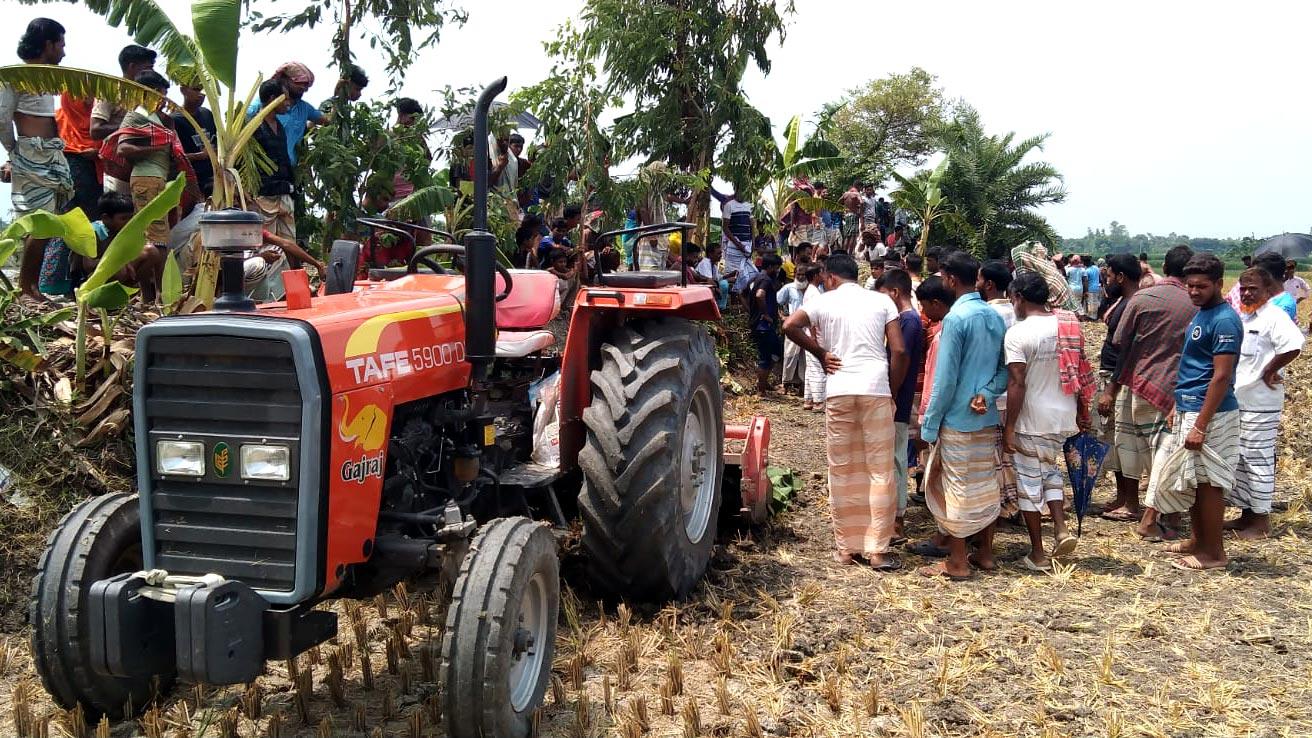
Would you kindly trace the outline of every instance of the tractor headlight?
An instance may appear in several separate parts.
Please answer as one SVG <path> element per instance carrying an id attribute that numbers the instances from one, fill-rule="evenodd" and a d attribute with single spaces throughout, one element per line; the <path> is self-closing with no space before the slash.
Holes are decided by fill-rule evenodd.
<path id="1" fill-rule="evenodd" d="M 156 448 L 157 471 L 162 475 L 205 476 L 205 448 L 203 442 L 172 440 L 158 440 Z"/>
<path id="2" fill-rule="evenodd" d="M 290 468 L 291 456 L 289 447 L 281 445 L 242 445 L 240 450 L 241 462 L 240 470 L 242 478 L 246 479 L 276 481 L 288 481 L 290 477 Z"/>

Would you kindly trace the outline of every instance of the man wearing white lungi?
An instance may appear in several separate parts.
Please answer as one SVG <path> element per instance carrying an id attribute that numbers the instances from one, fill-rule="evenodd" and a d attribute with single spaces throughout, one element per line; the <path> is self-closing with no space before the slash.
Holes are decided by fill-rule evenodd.
<path id="1" fill-rule="evenodd" d="M 1283 368 L 1299 355 L 1304 343 L 1303 333 L 1281 308 L 1268 300 L 1282 289 L 1266 270 L 1253 267 L 1239 276 L 1240 314 L 1244 330 L 1244 339 L 1237 366 L 1235 394 L 1239 404 L 1239 446 L 1234 487 L 1227 496 L 1226 503 L 1241 510 L 1241 516 L 1224 526 L 1242 539 L 1251 540 L 1266 537 L 1270 531 L 1269 515 L 1271 511 L 1275 479 L 1275 450 L 1284 401 Z"/>
<path id="2" fill-rule="evenodd" d="M 1165 514 L 1189 511 L 1191 518 L 1191 539 L 1167 545 L 1166 551 L 1186 555 L 1171 564 L 1177 568 L 1191 570 L 1224 568 L 1227 562 L 1222 535 L 1225 497 L 1235 485 L 1234 460 L 1239 452 L 1239 406 L 1234 392 L 1235 370 L 1245 333 L 1238 315 L 1222 297 L 1224 265 L 1213 253 L 1195 254 L 1184 269 L 1186 291 L 1199 310 L 1187 328 L 1178 368 L 1173 411 L 1168 418 L 1170 429 L 1154 454 L 1147 504 Z"/>

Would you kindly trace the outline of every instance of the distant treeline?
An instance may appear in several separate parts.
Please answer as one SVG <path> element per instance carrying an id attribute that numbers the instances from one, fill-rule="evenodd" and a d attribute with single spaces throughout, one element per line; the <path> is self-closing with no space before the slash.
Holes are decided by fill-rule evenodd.
<path id="1" fill-rule="evenodd" d="M 1196 251 L 1209 251 L 1223 258 L 1237 259 L 1252 252 L 1265 239 L 1246 237 L 1238 239 L 1228 238 L 1194 237 L 1173 232 L 1167 235 L 1141 234 L 1130 235 L 1127 228 L 1114 220 L 1108 229 L 1089 229 L 1085 236 L 1078 238 L 1061 238 L 1061 250 L 1065 253 L 1090 254 L 1100 256 L 1111 253 L 1124 252 L 1159 254 L 1178 244 L 1186 244 Z"/>

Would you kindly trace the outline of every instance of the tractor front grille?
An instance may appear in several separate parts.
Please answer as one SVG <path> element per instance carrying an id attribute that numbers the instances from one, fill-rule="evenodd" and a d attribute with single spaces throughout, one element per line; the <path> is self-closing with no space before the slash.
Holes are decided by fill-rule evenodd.
<path id="1" fill-rule="evenodd" d="M 150 466 L 150 490 L 143 490 L 143 505 L 150 505 L 154 566 L 176 574 L 199 575 L 213 573 L 241 581 L 258 590 L 290 591 L 296 582 L 300 440 L 304 435 L 301 391 L 291 344 L 284 340 L 220 335 L 164 335 L 151 335 L 138 359 L 138 376 L 144 379 L 138 406 L 144 410 L 146 453 Z M 292 475 L 287 483 L 244 479 L 241 474 L 239 449 L 242 443 L 284 443 L 292 447 Z M 206 466 L 204 477 L 163 477 L 155 466 L 155 441 L 177 438 L 204 442 Z M 220 463 L 224 443 L 227 447 L 226 464 Z"/>

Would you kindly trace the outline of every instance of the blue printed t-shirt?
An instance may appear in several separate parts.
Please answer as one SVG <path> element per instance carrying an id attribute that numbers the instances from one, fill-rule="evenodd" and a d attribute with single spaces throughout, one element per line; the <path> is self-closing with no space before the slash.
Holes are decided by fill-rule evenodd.
<path id="1" fill-rule="evenodd" d="M 1200 310 L 1189 324 L 1178 367 L 1175 395 L 1177 412 L 1200 412 L 1209 386 L 1213 376 L 1215 356 L 1227 354 L 1239 355 L 1242 343 L 1243 329 L 1239 315 L 1224 300 L 1218 305 Z M 1218 412 L 1237 410 L 1238 406 L 1232 378 Z"/>
<path id="2" fill-rule="evenodd" d="M 1090 266 L 1085 269 L 1088 281 L 1088 292 L 1100 292 L 1100 269 L 1096 266 Z"/>
<path id="3" fill-rule="evenodd" d="M 1279 307 L 1283 310 L 1297 323 L 1297 301 L 1290 292 L 1285 291 L 1270 299 L 1271 303 Z"/>
<path id="4" fill-rule="evenodd" d="M 297 162 L 296 148 L 305 137 L 309 123 L 322 124 L 326 119 L 325 115 L 317 108 L 302 99 L 297 101 L 286 113 L 277 115 L 277 119 L 286 133 L 288 154 L 293 167 Z M 254 100 L 248 109 L 247 114 L 248 119 L 259 112 L 261 106 L 259 100 Z"/>

